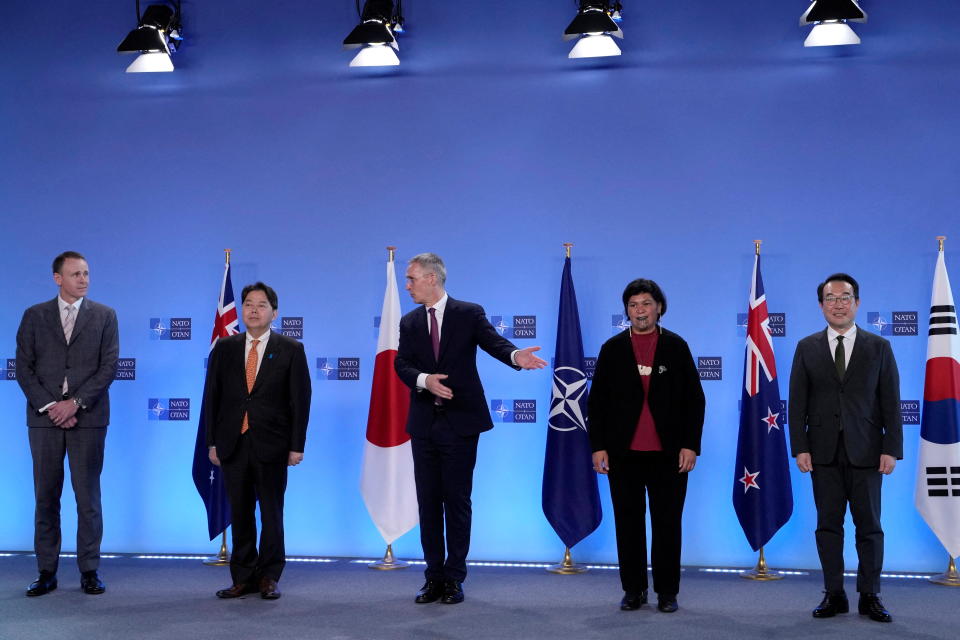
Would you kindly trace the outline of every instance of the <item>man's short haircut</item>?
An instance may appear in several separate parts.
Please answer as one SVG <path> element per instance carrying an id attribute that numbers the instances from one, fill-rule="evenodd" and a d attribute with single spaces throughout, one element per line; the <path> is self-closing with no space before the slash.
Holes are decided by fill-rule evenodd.
<path id="1" fill-rule="evenodd" d="M 859 284 L 853 277 L 845 273 L 834 273 L 826 278 L 823 282 L 818 285 L 817 291 L 818 301 L 823 304 L 823 291 L 828 282 L 835 281 L 839 281 L 849 283 L 853 290 L 854 299 L 859 301 Z"/>
<path id="2" fill-rule="evenodd" d="M 437 254 L 428 252 L 419 254 L 411 258 L 408 264 L 418 264 L 423 270 L 435 273 L 441 285 L 444 286 L 446 278 L 446 269 L 443 261 Z"/>
<path id="3" fill-rule="evenodd" d="M 84 256 L 77 252 L 73 251 L 66 251 L 56 256 L 53 261 L 52 266 L 53 273 L 60 273 L 64 262 L 68 259 L 72 259 L 85 260 Z"/>
<path id="4" fill-rule="evenodd" d="M 278 310 L 278 297 L 274 289 L 262 282 L 260 281 L 247 285 L 242 289 L 241 298 L 241 303 L 242 305 L 249 293 L 256 291 L 262 291 L 267 298 L 273 310 Z"/>
<path id="5" fill-rule="evenodd" d="M 622 297 L 624 308 L 626 312 L 629 299 L 634 296 L 645 293 L 650 294 L 654 301 L 661 305 L 660 316 L 666 315 L 667 307 L 667 302 L 666 297 L 657 283 L 648 279 L 639 278 L 630 282 L 624 290 Z"/>

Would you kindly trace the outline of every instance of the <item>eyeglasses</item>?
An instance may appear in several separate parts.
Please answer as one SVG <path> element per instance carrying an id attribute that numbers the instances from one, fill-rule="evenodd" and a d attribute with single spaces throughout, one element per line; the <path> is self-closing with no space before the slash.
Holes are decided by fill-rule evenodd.
<path id="1" fill-rule="evenodd" d="M 849 304 L 854 300 L 854 296 L 850 294 L 844 294 L 840 296 L 828 295 L 824 297 L 824 303 L 829 306 L 833 306 L 838 303 Z"/>

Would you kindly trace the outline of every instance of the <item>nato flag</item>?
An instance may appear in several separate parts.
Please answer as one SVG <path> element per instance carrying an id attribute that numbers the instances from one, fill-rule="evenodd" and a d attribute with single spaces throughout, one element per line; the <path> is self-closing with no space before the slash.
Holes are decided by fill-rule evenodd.
<path id="1" fill-rule="evenodd" d="M 596 475 L 592 467 L 592 453 L 586 426 L 588 393 L 578 309 L 571 273 L 571 259 L 566 257 L 562 274 L 552 394 L 549 416 L 544 469 L 542 503 L 545 516 L 565 545 L 570 549 L 599 526 L 602 516 Z"/>

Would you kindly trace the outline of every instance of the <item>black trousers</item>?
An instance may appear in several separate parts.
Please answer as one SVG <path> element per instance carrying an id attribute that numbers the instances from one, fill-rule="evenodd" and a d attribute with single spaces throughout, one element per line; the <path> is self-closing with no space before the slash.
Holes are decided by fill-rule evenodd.
<path id="1" fill-rule="evenodd" d="M 100 552 L 103 530 L 100 477 L 103 465 L 106 427 L 62 429 L 58 427 L 27 428 L 32 456 L 35 497 L 35 550 L 39 571 L 57 572 L 61 546 L 61 498 L 64 480 L 64 456 L 68 458 L 71 475 L 71 481 L 77 504 L 77 562 L 81 572 L 99 569 Z"/>
<path id="2" fill-rule="evenodd" d="M 412 437 L 411 441 L 419 512 L 421 539 L 426 565 L 425 576 L 427 580 L 449 580 L 462 582 L 467 575 L 466 558 L 469 550 L 472 515 L 471 492 L 479 435 L 463 436 L 454 432 L 442 410 L 439 409 L 427 437 Z"/>
<path id="3" fill-rule="evenodd" d="M 858 556 L 857 591 L 863 593 L 879 593 L 883 558 L 884 535 L 880 524 L 882 475 L 878 470 L 879 465 L 868 467 L 857 467 L 850 463 L 841 437 L 838 441 L 838 450 L 831 464 L 813 464 L 812 482 L 817 514 L 816 543 L 823 571 L 825 589 L 829 592 L 843 591 L 844 561 L 843 557 L 844 535 L 843 525 L 848 502 L 855 527 L 856 548 Z"/>
<path id="4" fill-rule="evenodd" d="M 223 474 L 232 512 L 232 537 L 233 547 L 230 564 L 231 574 L 234 584 L 255 584 L 263 577 L 279 581 L 285 564 L 285 552 L 283 518 L 284 497 L 287 481 L 287 462 L 265 463 L 259 461 L 251 450 L 250 438 L 245 434 L 238 439 L 237 448 L 228 460 L 221 460 Z M 255 509 L 259 500 L 262 529 L 258 551 Z"/>
<path id="5" fill-rule="evenodd" d="M 676 453 L 631 451 L 610 458 L 609 481 L 614 512 L 619 565 L 622 587 L 625 592 L 638 592 L 648 589 L 646 537 L 646 500 L 649 496 L 652 541 L 651 550 L 654 590 L 662 596 L 674 596 L 679 592 L 682 533 L 682 515 L 686 492 L 688 473 L 678 473 L 678 457 Z"/>

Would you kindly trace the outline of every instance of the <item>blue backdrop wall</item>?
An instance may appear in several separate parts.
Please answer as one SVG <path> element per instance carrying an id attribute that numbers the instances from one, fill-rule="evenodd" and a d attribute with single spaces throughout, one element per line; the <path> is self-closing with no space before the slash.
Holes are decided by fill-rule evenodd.
<path id="1" fill-rule="evenodd" d="M 4 248 L 0 362 L 14 357 L 14 336 L 22 309 L 55 295 L 49 260 L 65 248 L 86 253 L 92 270 L 91 297 L 118 308 L 122 357 L 136 359 L 135 380 L 116 381 L 104 474 L 105 551 L 213 551 L 190 471 L 206 354 L 225 247 L 233 248 L 235 288 L 261 278 L 279 290 L 281 317 L 301 317 L 308 358 L 359 357 L 360 381 L 315 380 L 305 464 L 292 471 L 287 498 L 287 549 L 294 554 L 377 556 L 384 548 L 359 496 L 358 485 L 387 244 L 398 245 L 398 261 L 431 249 L 447 259 L 451 295 L 483 303 L 491 316 L 536 315 L 537 338 L 517 342 L 553 350 L 563 242 L 574 242 L 574 271 L 587 355 L 613 334 L 621 288 L 634 277 L 654 278 L 671 301 L 664 325 L 686 337 L 695 356 L 721 357 L 723 379 L 704 381 L 708 402 L 702 456 L 691 480 L 685 519 L 684 563 L 747 566 L 755 561 L 731 508 L 744 339 L 736 315 L 745 312 L 755 237 L 764 239 L 764 276 L 771 311 L 786 313 L 786 336 L 774 339 L 783 395 L 796 340 L 824 326 L 813 289 L 827 273 L 846 269 L 862 281 L 861 326 L 868 331 L 867 312 L 917 311 L 919 336 L 892 336 L 905 400 L 922 399 L 926 322 L 938 234 L 948 234 L 947 263 L 959 283 L 957 200 L 960 7 L 932 0 L 899 3 L 863 1 L 871 21 L 857 27 L 863 46 L 805 51 L 797 22 L 806 0 L 657 3 L 625 2 L 623 57 L 601 61 L 569 61 L 560 34 L 575 11 L 569 0 L 510 3 L 407 0 L 408 33 L 401 38 L 402 67 L 387 72 L 350 70 L 339 43 L 356 22 L 352 1 L 184 2 L 185 43 L 172 74 L 127 75 L 114 47 L 132 26 L 133 3 L 119 0 L 87 6 L 54 0 L 6 6 L 2 28 L 0 162 Z M 500 424 L 481 439 L 474 497 L 473 559 L 556 560 L 563 549 L 540 510 L 540 486 L 551 378 L 549 371 L 516 373 L 480 355 L 489 399 L 537 399 L 537 422 Z M 6 445 L 0 476 L 0 549 L 31 549 L 33 504 L 22 394 L 14 381 L 0 382 L 0 417 Z M 888 569 L 941 570 L 946 554 L 912 507 L 918 425 L 905 428 L 905 458 L 884 484 Z M 810 481 L 793 470 L 795 515 L 767 547 L 769 560 L 778 566 L 817 567 Z M 576 549 L 578 560 L 616 561 L 607 483 L 603 478 L 604 524 Z M 190 398 L 190 421 L 153 421 L 146 410 L 150 398 Z M 192 340 L 153 340 L 150 318 L 191 318 Z M 394 545 L 401 557 L 420 554 L 416 530 Z M 72 494 L 64 491 L 65 545 L 73 542 Z"/>

